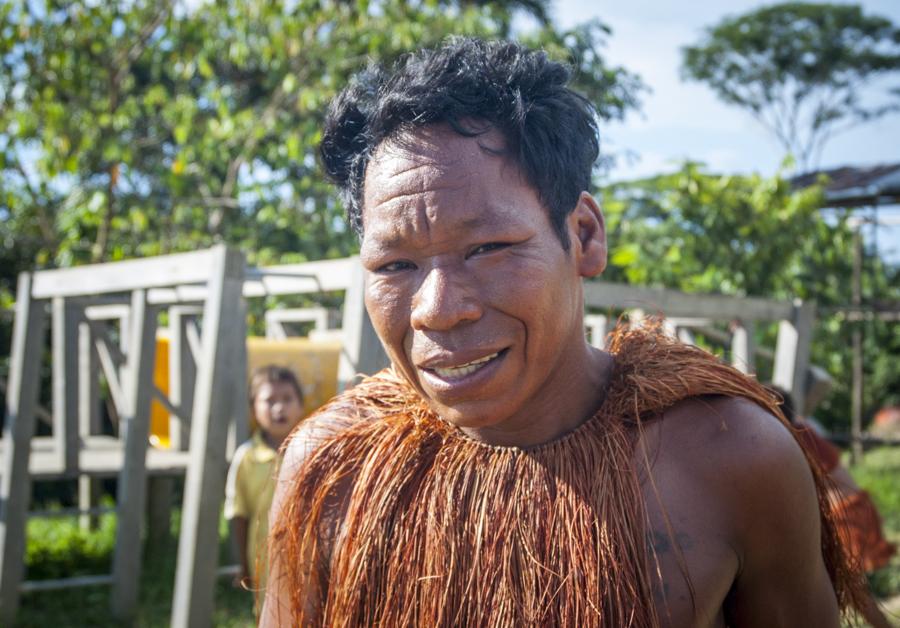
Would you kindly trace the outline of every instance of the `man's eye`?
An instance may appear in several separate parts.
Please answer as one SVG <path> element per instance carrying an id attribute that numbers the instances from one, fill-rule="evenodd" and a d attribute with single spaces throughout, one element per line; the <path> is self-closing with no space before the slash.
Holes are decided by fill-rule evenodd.
<path id="1" fill-rule="evenodd" d="M 505 248 L 509 246 L 509 243 L 495 242 L 491 242 L 479 246 L 472 250 L 469 256 L 481 254 Z"/>
<path id="2" fill-rule="evenodd" d="M 396 261 L 394 262 L 390 262 L 377 268 L 377 272 L 384 273 L 393 273 L 415 269 L 415 265 L 407 261 Z"/>

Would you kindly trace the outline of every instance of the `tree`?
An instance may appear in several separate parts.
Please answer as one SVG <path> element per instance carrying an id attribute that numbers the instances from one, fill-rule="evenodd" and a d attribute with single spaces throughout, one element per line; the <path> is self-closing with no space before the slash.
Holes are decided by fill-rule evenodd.
<path id="1" fill-rule="evenodd" d="M 818 164 L 823 146 L 835 135 L 855 125 L 876 119 L 900 108 L 900 89 L 894 88 L 886 99 L 864 103 L 865 87 L 877 79 L 900 70 L 900 30 L 888 19 L 864 14 L 857 5 L 797 3 L 792 2 L 765 7 L 737 17 L 729 17 L 708 29 L 699 44 L 682 48 L 682 73 L 685 78 L 706 83 L 723 102 L 747 109 L 798 162 L 803 171 Z"/>
<path id="2" fill-rule="evenodd" d="M 331 0 L 219 0 L 190 11 L 177 1 L 80 2 L 18 0 L 0 2 L 0 189 L 0 258 L 17 262 L 7 269 L 62 266 L 197 248 L 222 240 L 244 248 L 255 262 L 267 263 L 347 255 L 357 244 L 341 222 L 342 209 L 321 176 L 315 157 L 325 105 L 351 74 L 372 60 L 387 64 L 413 48 L 435 45 L 450 34 L 496 36 L 508 33 L 514 12 L 527 11 L 542 25 L 535 38 L 578 67 L 580 83 L 604 119 L 617 118 L 636 105 L 640 82 L 625 70 L 607 65 L 596 51 L 608 31 L 598 23 L 562 32 L 548 21 L 545 0 L 445 0 L 354 2 Z"/>
<path id="3" fill-rule="evenodd" d="M 896 368 L 896 347 L 900 346 L 900 332 L 895 324 L 871 322 L 850 323 L 831 311 L 850 302 L 854 235 L 844 212 L 825 219 L 820 211 L 823 195 L 819 185 L 797 191 L 782 177 L 708 175 L 699 164 L 686 163 L 676 172 L 636 181 L 611 184 L 601 190 L 611 248 L 610 264 L 603 279 L 689 291 L 790 300 L 796 298 L 815 301 L 819 310 L 811 360 L 831 373 L 837 390 L 817 411 L 817 418 L 840 431 L 847 431 L 850 414 L 850 325 L 865 325 L 866 382 L 865 412 L 870 412 L 900 396 L 900 375 Z M 885 268 L 874 250 L 865 250 L 863 300 L 900 300 L 900 269 Z M 773 346 L 775 329 L 758 328 L 759 344 Z M 760 377 L 770 377 L 763 368 Z"/>
<path id="4" fill-rule="evenodd" d="M 636 106 L 640 81 L 622 68 L 607 65 L 598 51 L 609 30 L 597 22 L 568 31 L 556 28 L 547 17 L 548 0 L 220 0 L 199 3 L 180 0 L 140 0 L 73 2 L 66 0 L 0 0 L 0 378 L 5 370 L 11 306 L 18 272 L 190 250 L 224 241 L 245 251 L 251 263 L 268 264 L 346 256 L 357 249 L 356 237 L 344 226 L 342 207 L 318 168 L 316 154 L 325 107 L 350 76 L 371 61 L 389 64 L 409 50 L 438 44 L 449 35 L 506 36 L 518 11 L 535 17 L 538 31 L 532 37 L 578 69 L 578 85 L 594 102 L 602 119 L 615 119 Z"/>

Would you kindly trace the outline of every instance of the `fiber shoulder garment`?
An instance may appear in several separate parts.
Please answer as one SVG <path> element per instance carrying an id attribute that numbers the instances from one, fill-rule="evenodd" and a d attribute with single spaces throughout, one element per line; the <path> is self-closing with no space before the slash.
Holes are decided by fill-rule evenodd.
<path id="1" fill-rule="evenodd" d="M 273 555 L 281 559 L 293 600 L 294 623 L 306 623 L 303 594 L 314 577 L 322 594 L 316 605 L 314 622 L 330 626 L 657 626 L 652 594 L 653 555 L 646 542 L 647 514 L 632 456 L 642 417 L 654 416 L 686 397 L 709 394 L 746 397 L 778 415 L 774 400 L 759 384 L 703 351 L 668 338 L 655 328 L 617 329 L 610 348 L 616 364 L 605 398 L 595 415 L 573 431 L 549 443 L 529 449 L 491 446 L 471 439 L 430 412 L 413 388 L 388 369 L 336 398 L 319 412 L 362 418 L 321 444 L 305 461 L 272 535 Z M 322 549 L 320 538 L 328 515 L 329 498 L 350 479 L 349 497 L 341 509 L 342 528 L 332 553 Z M 842 562 L 828 513 L 823 510 L 823 551 L 834 583 Z M 329 568 L 307 569 L 310 564 Z"/>

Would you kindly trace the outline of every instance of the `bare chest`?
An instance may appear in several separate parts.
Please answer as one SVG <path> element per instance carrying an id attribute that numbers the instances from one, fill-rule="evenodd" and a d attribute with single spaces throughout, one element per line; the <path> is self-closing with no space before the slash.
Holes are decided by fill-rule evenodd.
<path id="1" fill-rule="evenodd" d="M 739 569 L 738 557 L 730 532 L 731 527 L 726 514 L 721 511 L 715 498 L 705 489 L 706 485 L 663 456 L 658 456 L 653 462 L 650 475 L 643 471 L 642 488 L 650 524 L 647 543 L 651 551 L 651 571 L 654 572 L 654 600 L 663 626 L 703 628 L 725 626 L 724 610 L 728 602 L 728 595 Z M 647 468 L 643 461 L 638 461 L 639 469 Z"/>

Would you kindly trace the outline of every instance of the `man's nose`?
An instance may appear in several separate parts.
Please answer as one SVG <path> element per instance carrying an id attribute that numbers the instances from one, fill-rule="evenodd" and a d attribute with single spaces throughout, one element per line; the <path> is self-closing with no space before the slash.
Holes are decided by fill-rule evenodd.
<path id="1" fill-rule="evenodd" d="M 412 306 L 411 325 L 416 330 L 448 330 L 460 323 L 478 320 L 482 315 L 482 309 L 476 288 L 466 276 L 450 270 L 435 268 L 428 272 L 414 296 Z"/>

